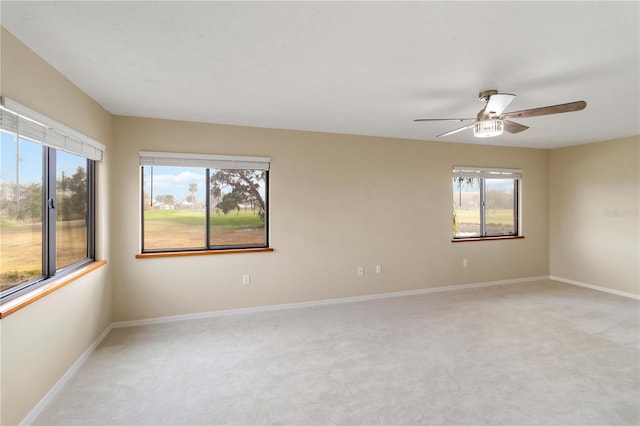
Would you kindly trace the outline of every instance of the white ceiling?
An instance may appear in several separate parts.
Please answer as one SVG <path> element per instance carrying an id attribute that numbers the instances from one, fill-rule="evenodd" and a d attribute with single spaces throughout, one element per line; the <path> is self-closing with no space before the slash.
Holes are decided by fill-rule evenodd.
<path id="1" fill-rule="evenodd" d="M 585 100 L 588 105 L 585 111 L 516 120 L 531 127 L 523 133 L 476 140 L 468 130 L 438 140 L 446 141 L 546 148 L 566 146 L 640 134 L 640 2 L 181 2 L 14 2 L 3 0 L 1 6 L 2 25 L 113 114 L 266 127 L 429 140 L 436 140 L 436 135 L 461 126 L 456 122 L 414 123 L 413 118 L 472 117 L 485 105 L 476 99 L 480 90 L 493 89 L 517 95 L 507 111 Z"/>

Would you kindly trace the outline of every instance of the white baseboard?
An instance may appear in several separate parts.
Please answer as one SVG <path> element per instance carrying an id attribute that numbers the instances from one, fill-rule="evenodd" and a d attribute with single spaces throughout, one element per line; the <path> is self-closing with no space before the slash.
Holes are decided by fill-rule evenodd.
<path id="1" fill-rule="evenodd" d="M 30 425 L 60 390 L 80 368 L 106 336 L 108 335 L 112 328 L 110 324 L 101 334 L 74 363 L 47 393 L 32 409 L 27 415 L 19 424 L 22 425 Z"/>
<path id="2" fill-rule="evenodd" d="M 551 275 L 547 278 L 554 281 L 557 281 L 573 285 L 587 288 L 608 293 L 633 299 L 640 300 L 640 295 L 603 287 L 585 283 L 577 281 L 556 276 Z"/>
<path id="3" fill-rule="evenodd" d="M 311 307 L 367 301 L 388 298 L 417 295 L 440 292 L 512 284 L 544 280 L 548 279 L 548 276 L 539 276 L 495 281 L 427 288 L 413 290 L 393 292 L 359 296 L 328 299 L 324 299 L 315 301 L 281 304 L 205 312 L 193 314 L 188 314 L 160 317 L 138 320 L 115 322 L 112 325 L 113 328 L 119 328 L 158 324 L 197 319 L 262 312 Z"/>

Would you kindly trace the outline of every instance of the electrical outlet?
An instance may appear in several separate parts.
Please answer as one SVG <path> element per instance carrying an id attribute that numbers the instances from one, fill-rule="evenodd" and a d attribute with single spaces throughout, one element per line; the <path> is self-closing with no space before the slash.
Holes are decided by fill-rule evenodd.
<path id="1" fill-rule="evenodd" d="M 362 266 L 358 266 L 357 269 L 357 276 L 362 277 L 360 276 L 364 276 L 364 267 Z"/>
<path id="2" fill-rule="evenodd" d="M 242 284 L 250 284 L 250 274 L 243 274 L 242 277 Z"/>
<path id="3" fill-rule="evenodd" d="M 463 267 L 466 268 L 469 266 L 468 259 L 464 258 L 466 259 L 463 259 Z"/>
<path id="4" fill-rule="evenodd" d="M 381 267 L 381 265 L 376 265 L 375 270 L 376 274 L 380 274 L 382 270 Z"/>

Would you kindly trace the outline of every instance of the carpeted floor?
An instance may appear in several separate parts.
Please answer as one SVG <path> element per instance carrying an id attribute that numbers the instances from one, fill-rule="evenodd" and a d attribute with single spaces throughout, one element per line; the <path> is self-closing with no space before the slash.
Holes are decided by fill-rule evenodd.
<path id="1" fill-rule="evenodd" d="M 113 330 L 70 381 L 36 419 L 35 425 L 194 425 L 198 424 L 375 425 L 437 424 L 442 425 L 636 425 L 640 423 L 639 301 L 563 284 L 545 281 L 334 305 L 212 318 Z"/>

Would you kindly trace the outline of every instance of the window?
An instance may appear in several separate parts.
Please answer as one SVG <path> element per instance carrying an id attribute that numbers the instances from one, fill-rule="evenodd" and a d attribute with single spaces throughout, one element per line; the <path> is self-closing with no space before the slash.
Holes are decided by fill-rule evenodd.
<path id="1" fill-rule="evenodd" d="M 522 171 L 511 169 L 496 169 L 465 167 L 454 167 L 453 172 L 453 239 L 510 236 L 517 236 L 519 232 L 518 217 L 519 183 Z"/>
<path id="2" fill-rule="evenodd" d="M 268 179 L 270 159 L 262 157 L 248 157 L 150 152 L 140 152 L 142 183 L 142 253 L 217 250 L 268 247 Z"/>
<path id="3" fill-rule="evenodd" d="M 4 99 L 0 114 L 0 298 L 5 301 L 31 290 L 94 260 L 94 204 L 95 196 L 94 185 L 95 161 L 101 159 L 104 146 L 58 123 L 8 99 Z"/>

